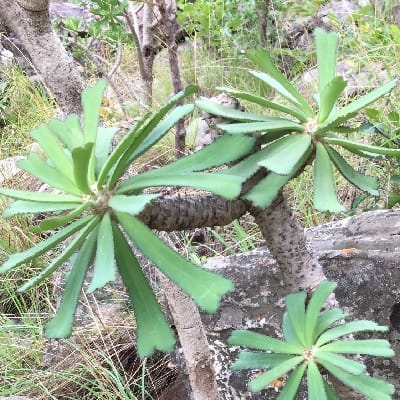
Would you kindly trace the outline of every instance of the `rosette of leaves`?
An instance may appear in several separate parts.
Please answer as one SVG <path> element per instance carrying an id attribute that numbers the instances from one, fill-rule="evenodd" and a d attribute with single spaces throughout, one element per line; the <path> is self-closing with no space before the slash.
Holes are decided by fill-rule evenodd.
<path id="1" fill-rule="evenodd" d="M 394 353 L 388 341 L 381 339 L 349 339 L 344 337 L 359 332 L 386 332 L 388 327 L 380 326 L 373 322 L 365 320 L 360 320 L 349 322 L 340 322 L 347 316 L 339 307 L 320 312 L 324 302 L 337 286 L 334 282 L 324 281 L 318 286 L 305 308 L 307 294 L 303 292 L 288 295 L 285 300 L 287 310 L 283 317 L 282 327 L 283 340 L 244 330 L 234 331 L 229 339 L 231 345 L 245 346 L 262 352 L 241 351 L 236 362 L 231 366 L 231 370 L 256 369 L 267 370 L 249 382 L 252 391 L 257 392 L 265 388 L 271 383 L 286 374 L 290 374 L 283 388 L 277 398 L 279 400 L 295 400 L 302 379 L 307 379 L 308 396 L 309 400 L 337 400 L 338 398 L 327 380 L 326 372 L 360 393 L 373 400 L 389 400 L 394 392 L 394 386 L 386 382 L 369 376 L 365 373 L 366 367 L 362 363 L 342 356 L 343 353 L 355 355 L 366 355 L 386 357 L 392 357 Z"/>
<path id="2" fill-rule="evenodd" d="M 347 85 L 341 76 L 335 76 L 338 34 L 328 33 L 320 29 L 315 29 L 315 38 L 318 73 L 318 93 L 314 96 L 316 101 L 316 110 L 285 77 L 274 65 L 267 51 L 260 49 L 248 52 L 246 56 L 261 69 L 248 71 L 263 84 L 271 88 L 286 100 L 286 103 L 279 103 L 255 94 L 228 88 L 218 88 L 238 98 L 287 116 L 281 117 L 245 112 L 234 110 L 204 98 L 196 102 L 198 107 L 210 113 L 230 120 L 233 123 L 216 125 L 223 131 L 232 135 L 249 134 L 258 135 L 261 149 L 233 167 L 231 173 L 249 177 L 263 167 L 269 171 L 268 175 L 246 193 L 243 197 L 262 209 L 268 207 L 282 187 L 291 179 L 301 173 L 307 163 L 313 162 L 314 186 L 314 207 L 320 211 L 341 212 L 346 210 L 337 200 L 333 166 L 353 185 L 374 196 L 378 195 L 378 181 L 373 177 L 363 175 L 354 169 L 341 154 L 341 150 L 365 158 L 400 157 L 400 150 L 370 145 L 350 140 L 339 135 L 352 130 L 345 124 L 367 106 L 389 93 L 396 85 L 395 79 L 340 108 L 337 107 L 338 99 Z"/>
<path id="3" fill-rule="evenodd" d="M 56 251 L 63 243 L 63 249 L 39 274 L 25 283 L 19 290 L 23 292 L 44 280 L 65 262 L 70 260 L 72 267 L 66 278 L 66 284 L 60 305 L 55 316 L 46 326 L 46 337 L 60 338 L 71 336 L 74 314 L 88 268 L 93 264 L 93 275 L 88 291 L 92 291 L 115 279 L 116 266 L 129 293 L 137 323 L 137 343 L 140 356 L 149 356 L 154 350 L 171 351 L 174 344 L 174 336 L 142 271 L 128 241 L 129 240 L 166 275 L 184 290 L 206 312 L 215 312 L 223 295 L 234 288 L 232 283 L 222 276 L 206 271 L 191 263 L 171 249 L 137 218 L 138 214 L 161 195 L 146 191 L 148 187 L 171 186 L 186 186 L 215 193 L 229 199 L 239 196 L 243 179 L 232 175 L 210 174 L 201 171 L 233 160 L 249 151 L 254 145 L 254 139 L 235 136 L 223 137 L 202 151 L 182 158 L 174 163 L 123 179 L 125 173 L 130 165 L 169 131 L 175 123 L 193 110 L 194 104 L 176 105 L 185 97 L 194 93 L 197 88 L 191 87 L 176 95 L 156 113 L 141 118 L 114 148 L 113 141 L 118 129 L 99 127 L 99 114 L 106 82 L 101 80 L 97 85 L 84 91 L 82 97 L 84 114 L 82 125 L 77 115 L 70 115 L 63 121 L 55 119 L 34 129 L 30 134 L 41 148 L 42 154 L 32 153 L 19 163 L 19 167 L 56 190 L 45 192 L 33 192 L 0 188 L 0 194 L 16 199 L 2 214 L 5 219 L 20 214 L 54 214 L 34 227 L 39 231 L 52 231 L 47 239 L 27 250 L 11 255 L 0 267 L 0 272 L 4 273 L 30 261 L 49 251 Z"/>

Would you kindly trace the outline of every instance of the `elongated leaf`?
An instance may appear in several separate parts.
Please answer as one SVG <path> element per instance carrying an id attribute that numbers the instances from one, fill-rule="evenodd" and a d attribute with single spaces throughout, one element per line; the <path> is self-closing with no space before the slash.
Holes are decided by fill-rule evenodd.
<path id="1" fill-rule="evenodd" d="M 314 358 L 318 361 L 320 360 L 329 362 L 346 372 L 356 375 L 359 375 L 366 371 L 366 366 L 353 360 L 352 360 L 331 352 L 318 352 L 318 351 L 314 353 Z"/>
<path id="2" fill-rule="evenodd" d="M 349 314 L 343 312 L 340 308 L 335 308 L 325 311 L 318 317 L 316 325 L 314 332 L 313 341 L 315 341 L 319 336 L 323 332 L 327 329 L 334 323 L 347 317 L 348 315 Z"/>
<path id="3" fill-rule="evenodd" d="M 324 386 L 323 379 L 319 370 L 317 366 L 314 361 L 308 362 L 307 375 L 308 399 L 311 400 L 327 400 L 327 398 Z"/>
<path id="4" fill-rule="evenodd" d="M 316 343 L 317 346 L 321 346 L 338 338 L 346 335 L 351 334 L 358 332 L 367 331 L 385 332 L 389 329 L 385 326 L 381 326 L 372 321 L 364 320 L 354 321 L 348 322 L 332 328 L 323 333 L 319 338 Z"/>
<path id="5" fill-rule="evenodd" d="M 336 190 L 332 166 L 331 165 L 327 151 L 322 143 L 318 142 L 316 145 L 316 154 L 314 162 L 314 208 L 320 211 L 343 212 L 347 210 L 338 201 L 336 194 Z"/>
<path id="6" fill-rule="evenodd" d="M 300 292 L 291 294 L 285 297 L 285 302 L 287 311 L 287 315 L 293 328 L 293 330 L 302 346 L 306 346 L 305 333 L 305 301 L 307 294 L 306 292 Z"/>
<path id="7" fill-rule="evenodd" d="M 45 203 L 30 201 L 21 200 L 13 202 L 3 213 L 2 216 L 6 219 L 19 214 L 32 214 L 52 212 L 58 212 L 67 210 L 75 208 L 80 206 L 80 203 L 53 203 L 43 202 Z"/>
<path id="8" fill-rule="evenodd" d="M 337 100 L 340 95 L 346 87 L 346 83 L 342 77 L 336 77 L 325 85 L 320 94 L 319 101 L 319 106 L 320 108 L 318 116 L 318 123 L 324 122 L 329 116 L 334 109 Z"/>
<path id="9" fill-rule="evenodd" d="M 301 110 L 296 110 L 292 108 L 286 106 L 282 104 L 266 100 L 265 98 L 257 96 L 251 93 L 244 92 L 229 88 L 225 87 L 218 87 L 215 89 L 226 92 L 230 94 L 234 97 L 245 100 L 264 107 L 268 109 L 271 109 L 285 113 L 293 116 L 302 122 L 307 122 L 307 114 L 302 112 Z"/>
<path id="10" fill-rule="evenodd" d="M 238 359 L 231 365 L 230 369 L 233 371 L 237 370 L 250 369 L 269 369 L 274 367 L 289 359 L 293 358 L 293 355 L 287 354 L 279 354 L 269 353 L 253 352 L 241 351 L 239 354 Z"/>
<path id="11" fill-rule="evenodd" d="M 292 177 L 294 175 L 280 175 L 273 172 L 269 172 L 268 175 L 259 182 L 242 197 L 252 202 L 252 204 L 256 206 L 264 209 L 270 206 L 275 198 L 281 190 Z"/>
<path id="12" fill-rule="evenodd" d="M 209 99 L 205 98 L 201 98 L 195 102 L 197 107 L 213 115 L 216 115 L 232 121 L 253 122 L 257 121 L 268 122 L 285 120 L 284 119 L 250 113 L 242 111 L 228 107 Z"/>
<path id="13" fill-rule="evenodd" d="M 365 339 L 361 340 L 344 340 L 326 344 L 320 347 L 319 352 L 325 351 L 341 353 L 356 354 L 362 354 L 375 356 L 390 357 L 394 356 L 394 351 L 390 348 L 390 344 L 388 341 L 381 339 Z"/>
<path id="14" fill-rule="evenodd" d="M 95 144 L 96 173 L 97 176 L 106 162 L 109 154 L 111 150 L 112 139 L 119 130 L 119 128 L 102 127 L 98 126 L 97 138 Z"/>
<path id="15" fill-rule="evenodd" d="M 333 375 L 338 379 L 348 386 L 356 390 L 367 397 L 372 400 L 391 400 L 391 395 L 394 394 L 395 389 L 394 386 L 383 381 L 364 375 L 357 375 L 349 374 L 339 368 L 328 362 L 325 361 L 320 363 L 326 369 Z"/>
<path id="16" fill-rule="evenodd" d="M 70 114 L 64 121 L 57 119 L 53 119 L 49 121 L 47 125 L 53 134 L 56 135 L 67 148 L 72 151 L 75 147 L 81 147 L 83 144 L 83 132 L 81 131 L 80 120 L 78 116 L 74 114 Z"/>
<path id="17" fill-rule="evenodd" d="M 116 276 L 114 261 L 114 243 L 112 227 L 110 214 L 108 212 L 104 214 L 99 226 L 97 237 L 97 247 L 92 280 L 87 292 L 90 293 L 97 289 L 102 287 L 107 283 L 115 280 Z"/>
<path id="18" fill-rule="evenodd" d="M 83 130 L 84 136 L 84 143 L 95 143 L 99 121 L 100 109 L 102 102 L 104 92 L 107 85 L 106 80 L 102 79 L 97 82 L 95 86 L 86 88 L 82 94 L 82 104 L 84 115 L 84 126 Z"/>
<path id="19" fill-rule="evenodd" d="M 54 188 L 56 188 L 68 193 L 79 195 L 82 193 L 77 186 L 62 173 L 49 165 L 35 153 L 31 153 L 27 159 L 23 159 L 18 161 L 18 167 L 28 172 L 39 179 L 43 182 L 48 184 Z"/>
<path id="20" fill-rule="evenodd" d="M 118 268 L 124 283 L 127 288 L 133 306 L 137 328 L 137 342 L 138 352 L 141 358 L 149 356 L 156 350 L 170 352 L 174 349 L 175 340 L 174 335 L 159 306 L 150 286 L 139 265 L 138 262 L 124 236 L 115 224 L 113 224 L 113 230 L 116 260 Z"/>
<path id="21" fill-rule="evenodd" d="M 246 56 L 248 58 L 261 68 L 264 73 L 269 74 L 273 81 L 274 86 L 269 85 L 274 89 L 278 91 L 282 96 L 288 98 L 287 96 L 281 93 L 289 93 L 291 97 L 295 99 L 295 104 L 299 105 L 299 110 L 303 111 L 309 116 L 313 116 L 314 113 L 311 107 L 298 91 L 274 65 L 271 57 L 269 53 L 263 49 L 259 48 L 260 49 L 251 50 L 247 51 Z M 282 92 L 278 90 L 279 86 L 283 88 Z"/>
<path id="22" fill-rule="evenodd" d="M 332 388 L 330 386 L 324 378 L 324 387 L 327 395 L 327 399 L 330 400 L 340 400 L 336 395 Z"/>
<path id="23" fill-rule="evenodd" d="M 44 231 L 53 230 L 62 226 L 66 225 L 77 217 L 87 209 L 91 205 L 89 203 L 82 204 L 71 212 L 70 213 L 53 218 L 49 218 L 41 221 L 37 229 L 32 228 L 33 231 L 43 232 Z"/>
<path id="24" fill-rule="evenodd" d="M 0 270 L 0 274 L 9 271 L 9 270 L 22 264 L 28 262 L 37 257 L 54 247 L 89 223 L 94 217 L 92 216 L 86 216 L 79 220 L 72 223 L 66 227 L 29 249 L 22 252 L 16 253 L 9 256 L 8 260 L 1 265 Z"/>
<path id="25" fill-rule="evenodd" d="M 322 93 L 326 86 L 331 83 L 335 76 L 336 72 L 336 55 L 338 39 L 338 36 L 336 32 L 327 32 L 319 28 L 315 28 L 314 33 L 317 59 L 317 63 L 319 82 L 319 92 Z M 335 96 L 335 101 L 337 98 Z"/>
<path id="26" fill-rule="evenodd" d="M 66 338 L 71 337 L 73 320 L 81 291 L 87 271 L 93 259 L 97 235 L 97 231 L 93 231 L 84 243 L 77 256 L 73 264 L 66 283 L 60 305 L 54 318 L 46 324 L 45 332 L 46 338 Z"/>
<path id="27" fill-rule="evenodd" d="M 270 137 L 272 133 L 278 133 L 275 137 L 280 137 L 279 133 L 288 133 L 295 131 L 303 131 L 304 127 L 298 123 L 288 120 L 281 119 L 283 120 L 273 120 L 266 122 L 247 122 L 227 124 L 218 124 L 217 127 L 226 133 L 234 135 L 241 134 L 247 134 L 252 133 L 263 132 Z"/>
<path id="28" fill-rule="evenodd" d="M 196 303 L 205 311 L 209 313 L 215 312 L 218 308 L 221 297 L 227 292 L 233 290 L 233 285 L 231 281 L 217 274 L 205 270 L 189 262 L 159 239 L 148 227 L 136 218 L 124 213 L 117 212 L 116 215 L 119 221 L 131 239 L 140 251 L 160 269 L 165 274 L 180 287 L 193 298 Z"/>
<path id="29" fill-rule="evenodd" d="M 149 203 L 161 195 L 157 194 L 143 194 L 141 195 L 134 195 L 130 196 L 120 195 L 115 195 L 110 198 L 108 204 L 113 210 L 121 212 L 125 212 L 131 215 L 138 215 Z"/>
<path id="30" fill-rule="evenodd" d="M 333 282 L 325 281 L 318 285 L 309 302 L 306 310 L 305 323 L 305 337 L 307 346 L 311 346 L 314 342 L 314 333 L 320 311 L 322 307 L 329 295 L 333 292 L 337 285 Z"/>
<path id="31" fill-rule="evenodd" d="M 369 193 L 374 196 L 379 196 L 378 186 L 378 182 L 375 178 L 370 176 L 366 176 L 354 170 L 344 159 L 336 150 L 329 146 L 325 146 L 329 156 L 341 174 L 351 183 L 360 189 Z"/>
<path id="32" fill-rule="evenodd" d="M 294 135 L 289 135 L 277 140 L 268 146 L 264 152 L 265 157 L 259 164 L 278 174 L 284 175 L 288 175 L 294 172 L 294 168 L 303 160 L 306 161 L 310 155 L 312 150 L 311 141 L 311 136 L 304 134 L 292 134 Z"/>
<path id="33" fill-rule="evenodd" d="M 270 351 L 275 353 L 292 354 L 302 354 L 303 348 L 299 346 L 285 342 L 262 334 L 249 331 L 245 330 L 235 330 L 231 335 L 228 341 L 229 344 L 257 349 Z"/>
<path id="34" fill-rule="evenodd" d="M 2 195 L 16 199 L 22 200 L 33 201 L 43 203 L 78 203 L 82 202 L 82 197 L 78 196 L 62 194 L 57 194 L 46 192 L 36 192 L 16 190 L 4 188 L 0 188 L 0 195 Z"/>
<path id="35" fill-rule="evenodd" d="M 65 150 L 60 143 L 55 135 L 50 130 L 47 125 L 42 124 L 32 131 L 30 132 L 30 136 L 39 144 L 48 158 L 53 163 L 57 170 L 65 175 L 69 180 L 74 181 L 73 166 L 70 158 L 66 155 Z"/>
<path id="36" fill-rule="evenodd" d="M 209 191 L 228 199 L 234 199 L 240 194 L 242 182 L 245 180 L 241 177 L 232 175 L 216 174 L 203 173 L 203 172 L 163 174 L 162 168 L 158 170 L 154 170 L 134 176 L 120 185 L 117 194 L 125 193 L 149 187 L 166 186 L 182 186 L 191 187 L 197 189 Z"/>
<path id="37" fill-rule="evenodd" d="M 263 389 L 273 381 L 279 378 L 290 370 L 296 367 L 299 363 L 303 361 L 303 356 L 296 356 L 288 360 L 273 368 L 267 372 L 250 381 L 249 385 L 250 389 L 254 392 L 258 392 Z"/>
<path id="38" fill-rule="evenodd" d="M 287 312 L 285 312 L 283 316 L 282 323 L 282 325 L 283 337 L 286 342 L 293 344 L 297 346 L 303 347 L 298 337 L 297 336 L 295 331 L 291 323 Z"/>
<path id="39" fill-rule="evenodd" d="M 398 80 L 393 80 L 388 83 L 372 91 L 360 98 L 352 102 L 336 112 L 330 115 L 319 127 L 316 133 L 319 134 L 330 130 L 348 120 L 352 116 L 359 112 L 370 104 L 374 102 L 388 93 L 396 86 Z"/>
<path id="40" fill-rule="evenodd" d="M 65 262 L 72 256 L 77 248 L 83 244 L 93 230 L 93 229 L 97 227 L 99 217 L 93 217 L 91 221 L 84 227 L 79 231 L 73 239 L 68 245 L 62 252 L 59 256 L 58 256 L 46 267 L 37 275 L 25 283 L 19 288 L 18 287 L 18 292 L 24 292 L 29 289 L 41 283 L 45 279 L 53 273 Z"/>
<path id="41" fill-rule="evenodd" d="M 164 172 L 170 172 L 174 171 L 179 173 L 188 172 L 201 171 L 232 162 L 251 152 L 255 143 L 255 138 L 243 135 L 243 136 L 223 135 L 201 150 L 181 158 L 160 168 Z M 221 173 L 225 173 L 225 170 Z"/>
<path id="42" fill-rule="evenodd" d="M 90 159 L 92 155 L 94 143 L 86 143 L 84 147 L 80 147 L 76 148 L 72 151 L 72 155 L 74 163 L 74 173 L 75 181 L 81 192 L 88 194 L 93 193 L 89 186 L 88 176 L 90 175 L 89 167 Z M 91 167 L 94 168 L 94 166 Z"/>
<path id="43" fill-rule="evenodd" d="M 351 141 L 346 139 L 342 139 L 331 137 L 327 137 L 323 140 L 328 143 L 334 145 L 338 145 L 356 154 L 361 155 L 364 153 L 368 154 L 380 154 L 391 157 L 400 158 L 400 149 L 395 149 L 387 148 L 376 146 L 368 145 L 361 143 Z"/>
<path id="44" fill-rule="evenodd" d="M 283 388 L 278 396 L 276 400 L 295 400 L 297 392 L 304 374 L 305 370 L 307 367 L 307 363 L 303 363 L 295 369 L 290 375 Z"/>
<path id="45" fill-rule="evenodd" d="M 107 178 L 111 172 L 116 166 L 118 161 L 128 150 L 131 144 L 133 143 L 140 132 L 142 127 L 150 116 L 150 114 L 146 114 L 146 115 L 136 122 L 136 124 L 132 126 L 130 130 L 123 138 L 109 156 L 98 174 L 98 180 L 97 187 L 100 191 L 105 183 Z"/>

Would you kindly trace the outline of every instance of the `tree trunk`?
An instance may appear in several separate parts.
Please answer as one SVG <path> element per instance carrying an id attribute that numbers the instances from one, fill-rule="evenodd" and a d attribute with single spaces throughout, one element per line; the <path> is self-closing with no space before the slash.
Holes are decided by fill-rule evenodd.
<path id="1" fill-rule="evenodd" d="M 0 19 L 8 29 L 14 33 L 23 44 L 25 48 L 28 52 L 36 69 L 42 76 L 46 85 L 49 89 L 63 113 L 67 114 L 74 113 L 82 113 L 80 98 L 84 85 L 82 77 L 64 48 L 60 40 L 54 31 L 51 24 L 48 11 L 48 1 L 40 0 L 21 0 L 17 2 L 0 1 Z"/>

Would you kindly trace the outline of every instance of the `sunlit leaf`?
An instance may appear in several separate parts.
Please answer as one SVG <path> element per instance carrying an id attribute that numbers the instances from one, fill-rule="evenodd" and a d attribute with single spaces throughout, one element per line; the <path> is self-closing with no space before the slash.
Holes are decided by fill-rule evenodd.
<path id="1" fill-rule="evenodd" d="M 20 200 L 12 203 L 8 208 L 3 211 L 2 217 L 6 219 L 16 215 L 23 214 L 32 214 L 52 212 L 59 212 L 72 209 L 80 206 L 80 203 L 57 203 L 39 202 Z"/>
<path id="2" fill-rule="evenodd" d="M 306 292 L 297 292 L 289 295 L 285 297 L 285 302 L 287 311 L 287 315 L 293 328 L 293 330 L 297 337 L 300 343 L 304 346 L 306 345 L 305 334 L 305 300 L 307 295 Z"/>
<path id="3" fill-rule="evenodd" d="M 134 195 L 130 196 L 122 195 L 115 195 L 111 197 L 108 204 L 113 210 L 121 212 L 125 212 L 131 215 L 137 215 L 150 203 L 155 199 L 161 195 L 158 194 L 143 194 L 139 195 Z"/>
<path id="4" fill-rule="evenodd" d="M 308 396 L 309 400 L 327 400 L 327 398 L 324 386 L 323 379 L 319 370 L 314 361 L 308 362 L 307 374 L 307 378 Z"/>
<path id="5" fill-rule="evenodd" d="M 318 352 L 318 351 L 314 353 L 314 357 L 316 361 L 327 361 L 346 372 L 353 374 L 358 375 L 366 371 L 366 366 L 360 363 L 331 352 Z"/>
<path id="6" fill-rule="evenodd" d="M 258 352 L 251 352 L 241 351 L 236 361 L 231 365 L 230 369 L 234 371 L 236 370 L 251 369 L 267 369 L 272 368 L 289 359 L 293 358 L 293 355 L 287 354 L 264 353 Z"/>
<path id="7" fill-rule="evenodd" d="M 295 400 L 297 392 L 299 387 L 305 371 L 307 367 L 307 363 L 303 363 L 295 369 L 290 375 L 283 388 L 278 396 L 276 400 Z"/>

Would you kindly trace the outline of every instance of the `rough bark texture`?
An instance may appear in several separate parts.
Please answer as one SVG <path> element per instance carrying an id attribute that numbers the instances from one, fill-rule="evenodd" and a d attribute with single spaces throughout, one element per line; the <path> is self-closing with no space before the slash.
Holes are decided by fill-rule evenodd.
<path id="1" fill-rule="evenodd" d="M 0 20 L 6 25 L 8 29 L 14 33 L 23 44 L 29 54 L 36 69 L 40 73 L 49 89 L 63 112 L 67 114 L 72 113 L 81 113 L 81 108 L 80 97 L 84 84 L 81 76 L 53 29 L 50 20 L 48 10 L 48 0 L 45 9 L 42 1 L 25 1 L 18 2 L 22 5 L 30 9 L 35 9 L 35 11 L 31 11 L 22 7 L 16 2 L 8 2 L 4 1 L 0 2 Z"/>

